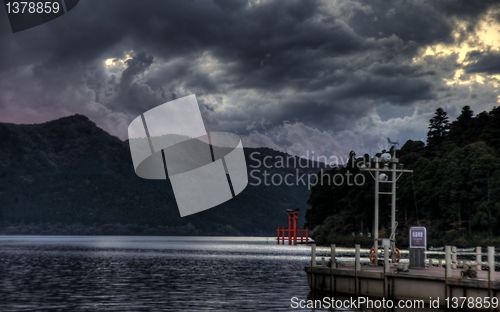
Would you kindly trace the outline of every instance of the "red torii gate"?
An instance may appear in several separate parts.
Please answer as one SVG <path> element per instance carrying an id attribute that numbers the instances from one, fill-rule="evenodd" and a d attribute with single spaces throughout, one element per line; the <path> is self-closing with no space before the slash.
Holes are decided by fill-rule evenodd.
<path id="1" fill-rule="evenodd" d="M 299 209 L 287 209 L 288 217 L 288 228 L 282 227 L 277 227 L 277 243 L 285 245 L 285 240 L 287 240 L 289 245 L 295 245 L 300 242 L 301 243 L 308 243 L 309 237 L 308 228 L 298 228 L 297 223 L 299 215 Z"/>

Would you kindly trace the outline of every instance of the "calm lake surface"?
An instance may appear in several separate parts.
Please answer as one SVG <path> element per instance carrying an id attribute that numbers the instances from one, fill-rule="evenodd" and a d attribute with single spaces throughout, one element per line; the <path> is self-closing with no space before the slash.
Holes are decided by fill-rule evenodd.
<path id="1" fill-rule="evenodd" d="M 213 311 L 290 311 L 290 298 L 295 296 L 303 299 L 307 298 L 309 290 L 303 268 L 310 260 L 310 246 L 277 246 L 274 238 L 184 237 L 119 236 L 0 236 L 0 311 Z"/>

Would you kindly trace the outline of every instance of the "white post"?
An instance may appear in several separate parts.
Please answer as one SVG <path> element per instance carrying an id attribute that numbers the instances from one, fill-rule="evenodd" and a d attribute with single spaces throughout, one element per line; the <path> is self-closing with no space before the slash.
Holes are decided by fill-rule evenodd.
<path id="1" fill-rule="evenodd" d="M 313 244 L 311 247 L 311 267 L 317 266 L 316 265 L 316 244 Z"/>
<path id="2" fill-rule="evenodd" d="M 481 271 L 482 267 L 482 257 L 481 252 L 482 254 L 482 249 L 479 245 L 477 248 L 476 246 L 476 269 L 477 271 Z"/>
<path id="3" fill-rule="evenodd" d="M 456 269 L 457 267 L 457 250 L 456 246 L 452 246 L 452 269 Z"/>
<path id="4" fill-rule="evenodd" d="M 357 244 L 355 246 L 355 270 L 358 271 L 360 270 L 360 246 L 361 245 Z"/>
<path id="5" fill-rule="evenodd" d="M 394 263 L 396 259 L 395 255 L 396 243 L 396 181 L 397 177 L 396 172 L 397 168 L 396 149 L 395 147 L 394 150 L 392 162 L 391 193 L 391 240 L 392 258 Z"/>
<path id="6" fill-rule="evenodd" d="M 490 246 L 488 247 L 487 248 L 488 261 L 489 273 L 489 281 L 495 281 L 495 248 Z"/>
<path id="7" fill-rule="evenodd" d="M 445 273 L 446 279 L 450 277 L 451 275 L 451 246 L 445 246 Z"/>
<path id="8" fill-rule="evenodd" d="M 389 270 L 389 250 L 387 245 L 384 245 L 384 272 L 388 272 Z"/>
<path id="9" fill-rule="evenodd" d="M 335 244 L 331 244 L 331 265 L 330 263 L 331 268 L 335 268 L 336 266 L 336 246 Z"/>
<path id="10" fill-rule="evenodd" d="M 375 156 L 375 194 L 374 199 L 375 197 L 374 210 L 374 226 L 373 224 L 374 230 L 373 228 L 374 234 L 374 247 L 376 252 L 375 263 L 377 263 L 378 253 L 379 228 L 379 158 Z"/>
<path id="11" fill-rule="evenodd" d="M 385 243 L 383 247 L 384 249 L 384 273 L 383 271 L 384 277 L 384 288 L 383 292 L 385 298 L 386 297 L 388 296 L 388 281 L 387 274 L 390 270 L 389 261 L 389 249 L 387 245 Z"/>

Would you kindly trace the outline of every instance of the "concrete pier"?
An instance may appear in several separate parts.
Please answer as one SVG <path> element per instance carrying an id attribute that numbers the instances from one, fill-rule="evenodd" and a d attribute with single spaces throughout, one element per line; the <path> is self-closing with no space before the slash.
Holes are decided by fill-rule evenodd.
<path id="1" fill-rule="evenodd" d="M 458 297 L 495 297 L 500 298 L 500 272 L 495 271 L 494 248 L 489 246 L 487 256 L 488 262 L 484 270 L 476 270 L 482 267 L 482 263 L 474 261 L 468 261 L 470 270 L 474 270 L 472 277 L 464 273 L 467 268 L 456 268 L 457 253 L 452 253 L 452 248 L 446 247 L 445 266 L 428 266 L 423 269 L 407 269 L 408 265 L 400 263 L 389 263 L 389 252 L 387 247 L 383 252 L 384 258 L 383 265 L 360 265 L 359 245 L 356 246 L 354 263 L 342 264 L 335 258 L 335 246 L 333 244 L 331 261 L 326 265 L 317 264 L 315 260 L 316 247 L 312 248 L 312 259 L 311 264 L 305 268 L 308 278 L 309 285 L 312 292 L 321 293 L 332 296 L 342 295 L 353 296 L 366 296 L 376 298 L 397 299 L 420 299 L 439 298 L 442 306 L 445 298 Z M 476 259 L 480 261 L 481 255 L 476 251 Z"/>

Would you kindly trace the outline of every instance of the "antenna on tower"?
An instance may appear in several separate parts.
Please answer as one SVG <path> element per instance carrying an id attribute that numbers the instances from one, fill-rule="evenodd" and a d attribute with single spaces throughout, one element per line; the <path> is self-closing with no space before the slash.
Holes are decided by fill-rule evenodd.
<path id="1" fill-rule="evenodd" d="M 392 140 L 388 137 L 387 136 L 387 141 L 390 145 L 394 147 L 399 145 L 399 142 L 394 141 L 390 141 Z"/>

